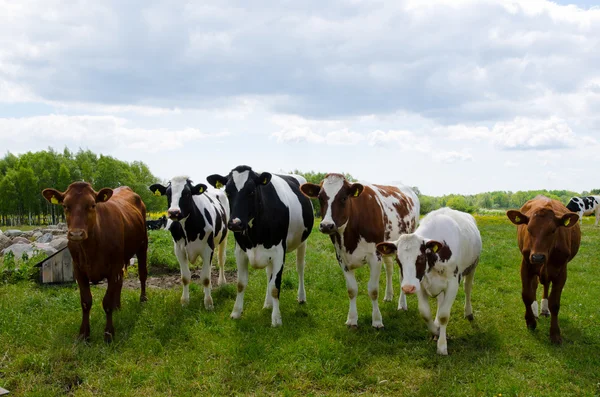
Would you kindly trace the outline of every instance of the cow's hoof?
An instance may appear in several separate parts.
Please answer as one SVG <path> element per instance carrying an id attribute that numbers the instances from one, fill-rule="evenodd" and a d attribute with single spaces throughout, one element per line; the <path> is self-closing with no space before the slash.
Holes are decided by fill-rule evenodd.
<path id="1" fill-rule="evenodd" d="M 542 310 L 542 313 L 541 311 L 540 316 L 545 317 L 549 317 L 550 315 L 550 311 L 548 310 Z"/>
<path id="2" fill-rule="evenodd" d="M 185 306 L 189 304 L 189 298 L 183 298 L 183 296 L 180 300 L 182 306 Z"/>
<path id="3" fill-rule="evenodd" d="M 217 285 L 220 286 L 225 285 L 226 283 L 226 279 L 224 278 L 219 278 L 218 281 Z"/>
<path id="4" fill-rule="evenodd" d="M 551 342 L 556 345 L 561 345 L 563 342 L 561 335 L 550 335 Z"/>
<path id="5" fill-rule="evenodd" d="M 356 330 L 358 329 L 358 325 L 356 324 L 346 324 L 348 329 L 352 330 Z"/>
<path id="6" fill-rule="evenodd" d="M 393 295 L 389 296 L 385 296 L 384 299 L 385 302 L 391 302 L 393 299 Z"/>
<path id="7" fill-rule="evenodd" d="M 530 331 L 534 331 L 535 330 L 537 326 L 537 322 L 534 320 L 535 321 L 527 322 L 527 327 Z"/>
<path id="8" fill-rule="evenodd" d="M 470 314 L 464 317 L 469 321 L 473 321 L 474 319 L 474 318 L 473 314 Z"/>
<path id="9" fill-rule="evenodd" d="M 263 308 L 264 309 L 272 309 L 272 303 L 264 303 Z"/>
<path id="10" fill-rule="evenodd" d="M 408 307 L 403 305 L 399 305 L 397 309 L 399 311 L 408 311 Z"/>
<path id="11" fill-rule="evenodd" d="M 208 302 L 204 302 L 205 309 L 209 311 L 213 311 L 214 309 L 214 305 L 212 301 Z"/>
<path id="12" fill-rule="evenodd" d="M 77 338 L 78 341 L 81 342 L 85 343 L 89 343 L 90 339 L 90 338 L 89 334 L 79 334 Z"/>
<path id="13" fill-rule="evenodd" d="M 113 333 L 109 332 L 110 331 L 105 331 L 104 336 L 104 341 L 109 344 L 113 342 Z"/>
<path id="14" fill-rule="evenodd" d="M 240 319 L 241 317 L 241 312 L 232 312 L 230 316 L 231 319 Z"/>
<path id="15" fill-rule="evenodd" d="M 372 324 L 372 327 L 378 330 L 380 330 L 384 328 L 384 326 L 382 322 L 377 322 Z"/>
<path id="16" fill-rule="evenodd" d="M 140 296 L 140 303 L 143 303 L 148 301 L 148 299 L 146 295 L 144 294 Z"/>
<path id="17" fill-rule="evenodd" d="M 282 322 L 281 317 L 276 318 L 272 319 L 272 327 L 278 327 L 282 326 Z"/>
<path id="18" fill-rule="evenodd" d="M 298 299 L 298 303 L 301 305 L 307 304 L 306 303 L 306 299 L 300 300 L 302 299 Z"/>
<path id="19" fill-rule="evenodd" d="M 445 348 L 438 348 L 437 350 L 437 354 L 447 356 L 448 354 L 447 347 L 443 347 Z"/>

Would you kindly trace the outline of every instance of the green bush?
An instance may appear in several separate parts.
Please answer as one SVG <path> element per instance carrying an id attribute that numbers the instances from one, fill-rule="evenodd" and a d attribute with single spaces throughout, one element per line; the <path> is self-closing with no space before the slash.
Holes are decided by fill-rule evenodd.
<path id="1" fill-rule="evenodd" d="M 19 281 L 37 279 L 39 276 L 39 268 L 35 267 L 35 265 L 48 256 L 42 252 L 35 253 L 30 259 L 26 253 L 24 253 L 20 261 L 17 261 L 13 253 L 9 252 L 3 256 L 0 266 L 0 282 L 9 283 L 15 283 Z"/>
<path id="2" fill-rule="evenodd" d="M 160 267 L 177 271 L 179 270 L 179 264 L 174 253 L 174 244 L 170 232 L 166 230 L 152 230 L 148 232 L 149 239 L 148 254 L 148 266 L 155 267 Z"/>

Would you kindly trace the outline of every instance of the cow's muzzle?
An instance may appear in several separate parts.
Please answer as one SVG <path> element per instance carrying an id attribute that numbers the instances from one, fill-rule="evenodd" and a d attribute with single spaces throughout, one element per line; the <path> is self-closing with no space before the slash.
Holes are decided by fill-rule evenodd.
<path id="1" fill-rule="evenodd" d="M 169 219 L 176 221 L 180 220 L 182 218 L 182 214 L 180 210 L 178 209 L 169 209 L 167 212 Z"/>
<path id="2" fill-rule="evenodd" d="M 229 230 L 233 231 L 235 233 L 239 232 L 243 232 L 245 228 L 243 222 L 238 218 L 233 219 L 229 220 L 228 225 L 227 225 Z"/>
<path id="3" fill-rule="evenodd" d="M 402 287 L 402 291 L 406 294 L 412 294 L 416 292 L 416 287 L 417 286 L 408 284 L 403 286 Z"/>
<path id="4" fill-rule="evenodd" d="M 546 259 L 546 256 L 543 254 L 532 254 L 530 258 L 530 261 L 535 264 L 541 264 L 545 263 Z"/>
<path id="5" fill-rule="evenodd" d="M 67 236 L 67 237 L 69 241 L 78 242 L 83 241 L 88 238 L 87 237 L 87 232 L 83 229 L 69 229 Z"/>
<path id="6" fill-rule="evenodd" d="M 327 234 L 332 234 L 336 232 L 337 230 L 335 223 L 331 222 L 321 222 L 319 225 L 319 229 L 322 233 Z"/>

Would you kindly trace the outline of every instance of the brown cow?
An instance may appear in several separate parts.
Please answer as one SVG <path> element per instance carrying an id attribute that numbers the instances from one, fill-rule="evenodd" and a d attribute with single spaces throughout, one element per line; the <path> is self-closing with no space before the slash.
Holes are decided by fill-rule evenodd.
<path id="1" fill-rule="evenodd" d="M 570 212 L 561 202 L 542 196 L 538 196 L 524 204 L 520 211 L 510 210 L 506 214 L 513 224 L 518 225 L 518 243 L 522 256 L 521 270 L 522 290 L 522 298 L 526 308 L 525 317 L 527 327 L 533 331 L 536 327 L 536 317 L 538 317 L 538 308 L 536 298 L 536 292 L 539 280 L 543 286 L 543 294 L 541 315 L 546 316 L 551 313 L 550 340 L 557 344 L 563 343 L 558 322 L 561 294 L 567 278 L 567 264 L 577 253 L 580 245 L 581 235 L 577 214 Z M 552 282 L 552 290 L 548 297 L 548 290 Z"/>
<path id="2" fill-rule="evenodd" d="M 89 339 L 90 332 L 89 315 L 92 304 L 92 297 L 89 283 L 97 283 L 106 278 L 109 283 L 102 304 L 106 314 L 106 322 L 104 338 L 105 342 L 111 342 L 115 334 L 112 319 L 112 312 L 120 306 L 120 298 L 123 281 L 123 273 L 134 253 L 138 260 L 141 291 L 140 301 L 146 301 L 147 255 L 148 241 L 146 227 L 146 208 L 140 197 L 129 188 L 124 186 L 116 189 L 103 188 L 96 193 L 88 182 L 75 182 L 70 185 L 64 193 L 51 189 L 45 189 L 42 193 L 46 200 L 54 204 L 62 204 L 65 212 L 68 229 L 68 247 L 73 257 L 75 277 L 79 286 L 81 304 L 83 314 L 79 337 L 85 340 Z"/>
<path id="3" fill-rule="evenodd" d="M 320 202 L 322 220 L 319 226 L 321 232 L 329 235 L 335 247 L 337 259 L 346 279 L 347 289 L 350 302 L 346 325 L 350 327 L 357 327 L 358 314 L 356 306 L 357 284 L 354 271 L 366 263 L 370 266 L 370 277 L 368 289 L 372 304 L 372 326 L 376 328 L 384 328 L 378 302 L 380 272 L 382 259 L 376 248 L 376 244 L 384 241 L 397 240 L 401 234 L 413 232 L 418 224 L 420 203 L 417 196 L 410 188 L 402 186 L 386 186 L 363 183 L 349 183 L 343 175 L 331 173 L 327 175 L 320 185 L 309 183 L 301 185 L 302 192 L 309 197 L 319 198 Z M 393 261 L 389 258 L 384 258 L 387 280 L 384 301 L 391 301 L 393 297 L 392 277 Z M 401 290 L 397 310 L 407 310 L 406 299 Z"/>

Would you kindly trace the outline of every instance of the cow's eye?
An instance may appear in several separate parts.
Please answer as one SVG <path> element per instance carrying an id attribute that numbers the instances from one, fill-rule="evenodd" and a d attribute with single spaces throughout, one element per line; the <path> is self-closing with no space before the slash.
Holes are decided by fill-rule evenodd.
<path id="1" fill-rule="evenodd" d="M 94 204 L 92 204 L 90 208 L 92 209 L 92 210 L 96 208 L 96 205 Z"/>

